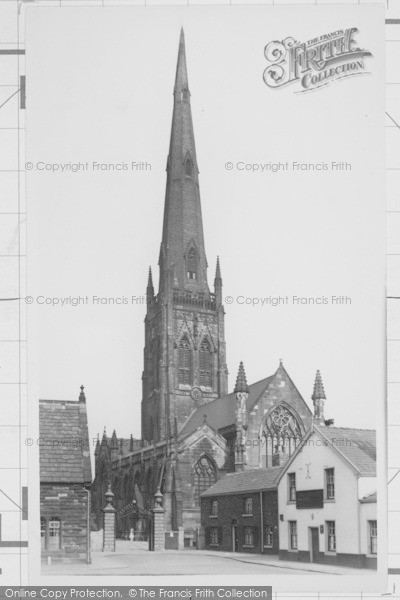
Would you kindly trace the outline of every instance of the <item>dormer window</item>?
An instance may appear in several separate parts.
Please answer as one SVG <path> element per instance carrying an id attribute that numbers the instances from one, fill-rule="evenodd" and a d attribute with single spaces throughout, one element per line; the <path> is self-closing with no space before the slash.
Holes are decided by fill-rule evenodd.
<path id="1" fill-rule="evenodd" d="M 191 280 L 196 280 L 197 278 L 197 256 L 195 248 L 191 247 L 193 248 L 190 248 L 187 254 L 186 262 L 187 270 L 187 278 Z"/>

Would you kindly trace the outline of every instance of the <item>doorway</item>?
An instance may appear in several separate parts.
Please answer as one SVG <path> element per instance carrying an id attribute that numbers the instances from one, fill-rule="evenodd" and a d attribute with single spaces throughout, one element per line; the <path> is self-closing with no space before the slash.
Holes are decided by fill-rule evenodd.
<path id="1" fill-rule="evenodd" d="M 312 527 L 310 528 L 309 529 L 310 533 L 309 537 L 310 543 L 310 561 L 314 563 L 318 563 L 319 561 L 319 532 L 318 527 Z"/>
<path id="2" fill-rule="evenodd" d="M 238 552 L 238 548 L 239 544 L 238 539 L 238 526 L 235 524 L 233 524 L 232 527 L 232 548 L 233 552 Z"/>

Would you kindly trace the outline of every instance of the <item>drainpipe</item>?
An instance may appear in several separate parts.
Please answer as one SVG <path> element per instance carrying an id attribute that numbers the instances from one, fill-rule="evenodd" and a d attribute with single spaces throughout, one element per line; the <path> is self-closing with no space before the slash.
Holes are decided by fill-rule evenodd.
<path id="1" fill-rule="evenodd" d="M 263 554 L 263 535 L 264 521 L 263 508 L 263 504 L 262 491 L 260 491 L 260 525 L 261 529 L 260 542 L 260 546 L 261 554 Z"/>
<path id="2" fill-rule="evenodd" d="M 87 542 L 86 553 L 86 564 L 91 564 L 91 550 L 90 545 L 91 547 L 90 530 L 90 499 L 91 495 L 90 490 L 86 489 L 86 487 L 83 488 L 87 495 L 87 536 L 86 544 Z"/>

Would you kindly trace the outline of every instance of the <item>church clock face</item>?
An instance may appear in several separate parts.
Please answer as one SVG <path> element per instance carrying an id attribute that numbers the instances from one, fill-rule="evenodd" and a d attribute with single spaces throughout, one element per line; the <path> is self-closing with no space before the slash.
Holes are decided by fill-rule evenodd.
<path id="1" fill-rule="evenodd" d="M 190 394 L 192 399 L 196 401 L 200 400 L 202 397 L 202 392 L 200 388 L 198 387 L 193 387 L 191 390 Z"/>

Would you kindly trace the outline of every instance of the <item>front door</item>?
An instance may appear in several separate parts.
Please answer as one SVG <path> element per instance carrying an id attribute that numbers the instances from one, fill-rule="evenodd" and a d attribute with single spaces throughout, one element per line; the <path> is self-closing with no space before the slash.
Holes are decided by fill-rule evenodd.
<path id="1" fill-rule="evenodd" d="M 232 548 L 233 552 L 238 552 L 238 545 L 239 547 L 238 540 L 238 529 L 237 525 L 232 525 Z"/>
<path id="2" fill-rule="evenodd" d="M 310 529 L 310 541 L 311 545 L 310 552 L 310 561 L 316 563 L 319 561 L 319 532 L 318 528 L 314 527 Z"/>

